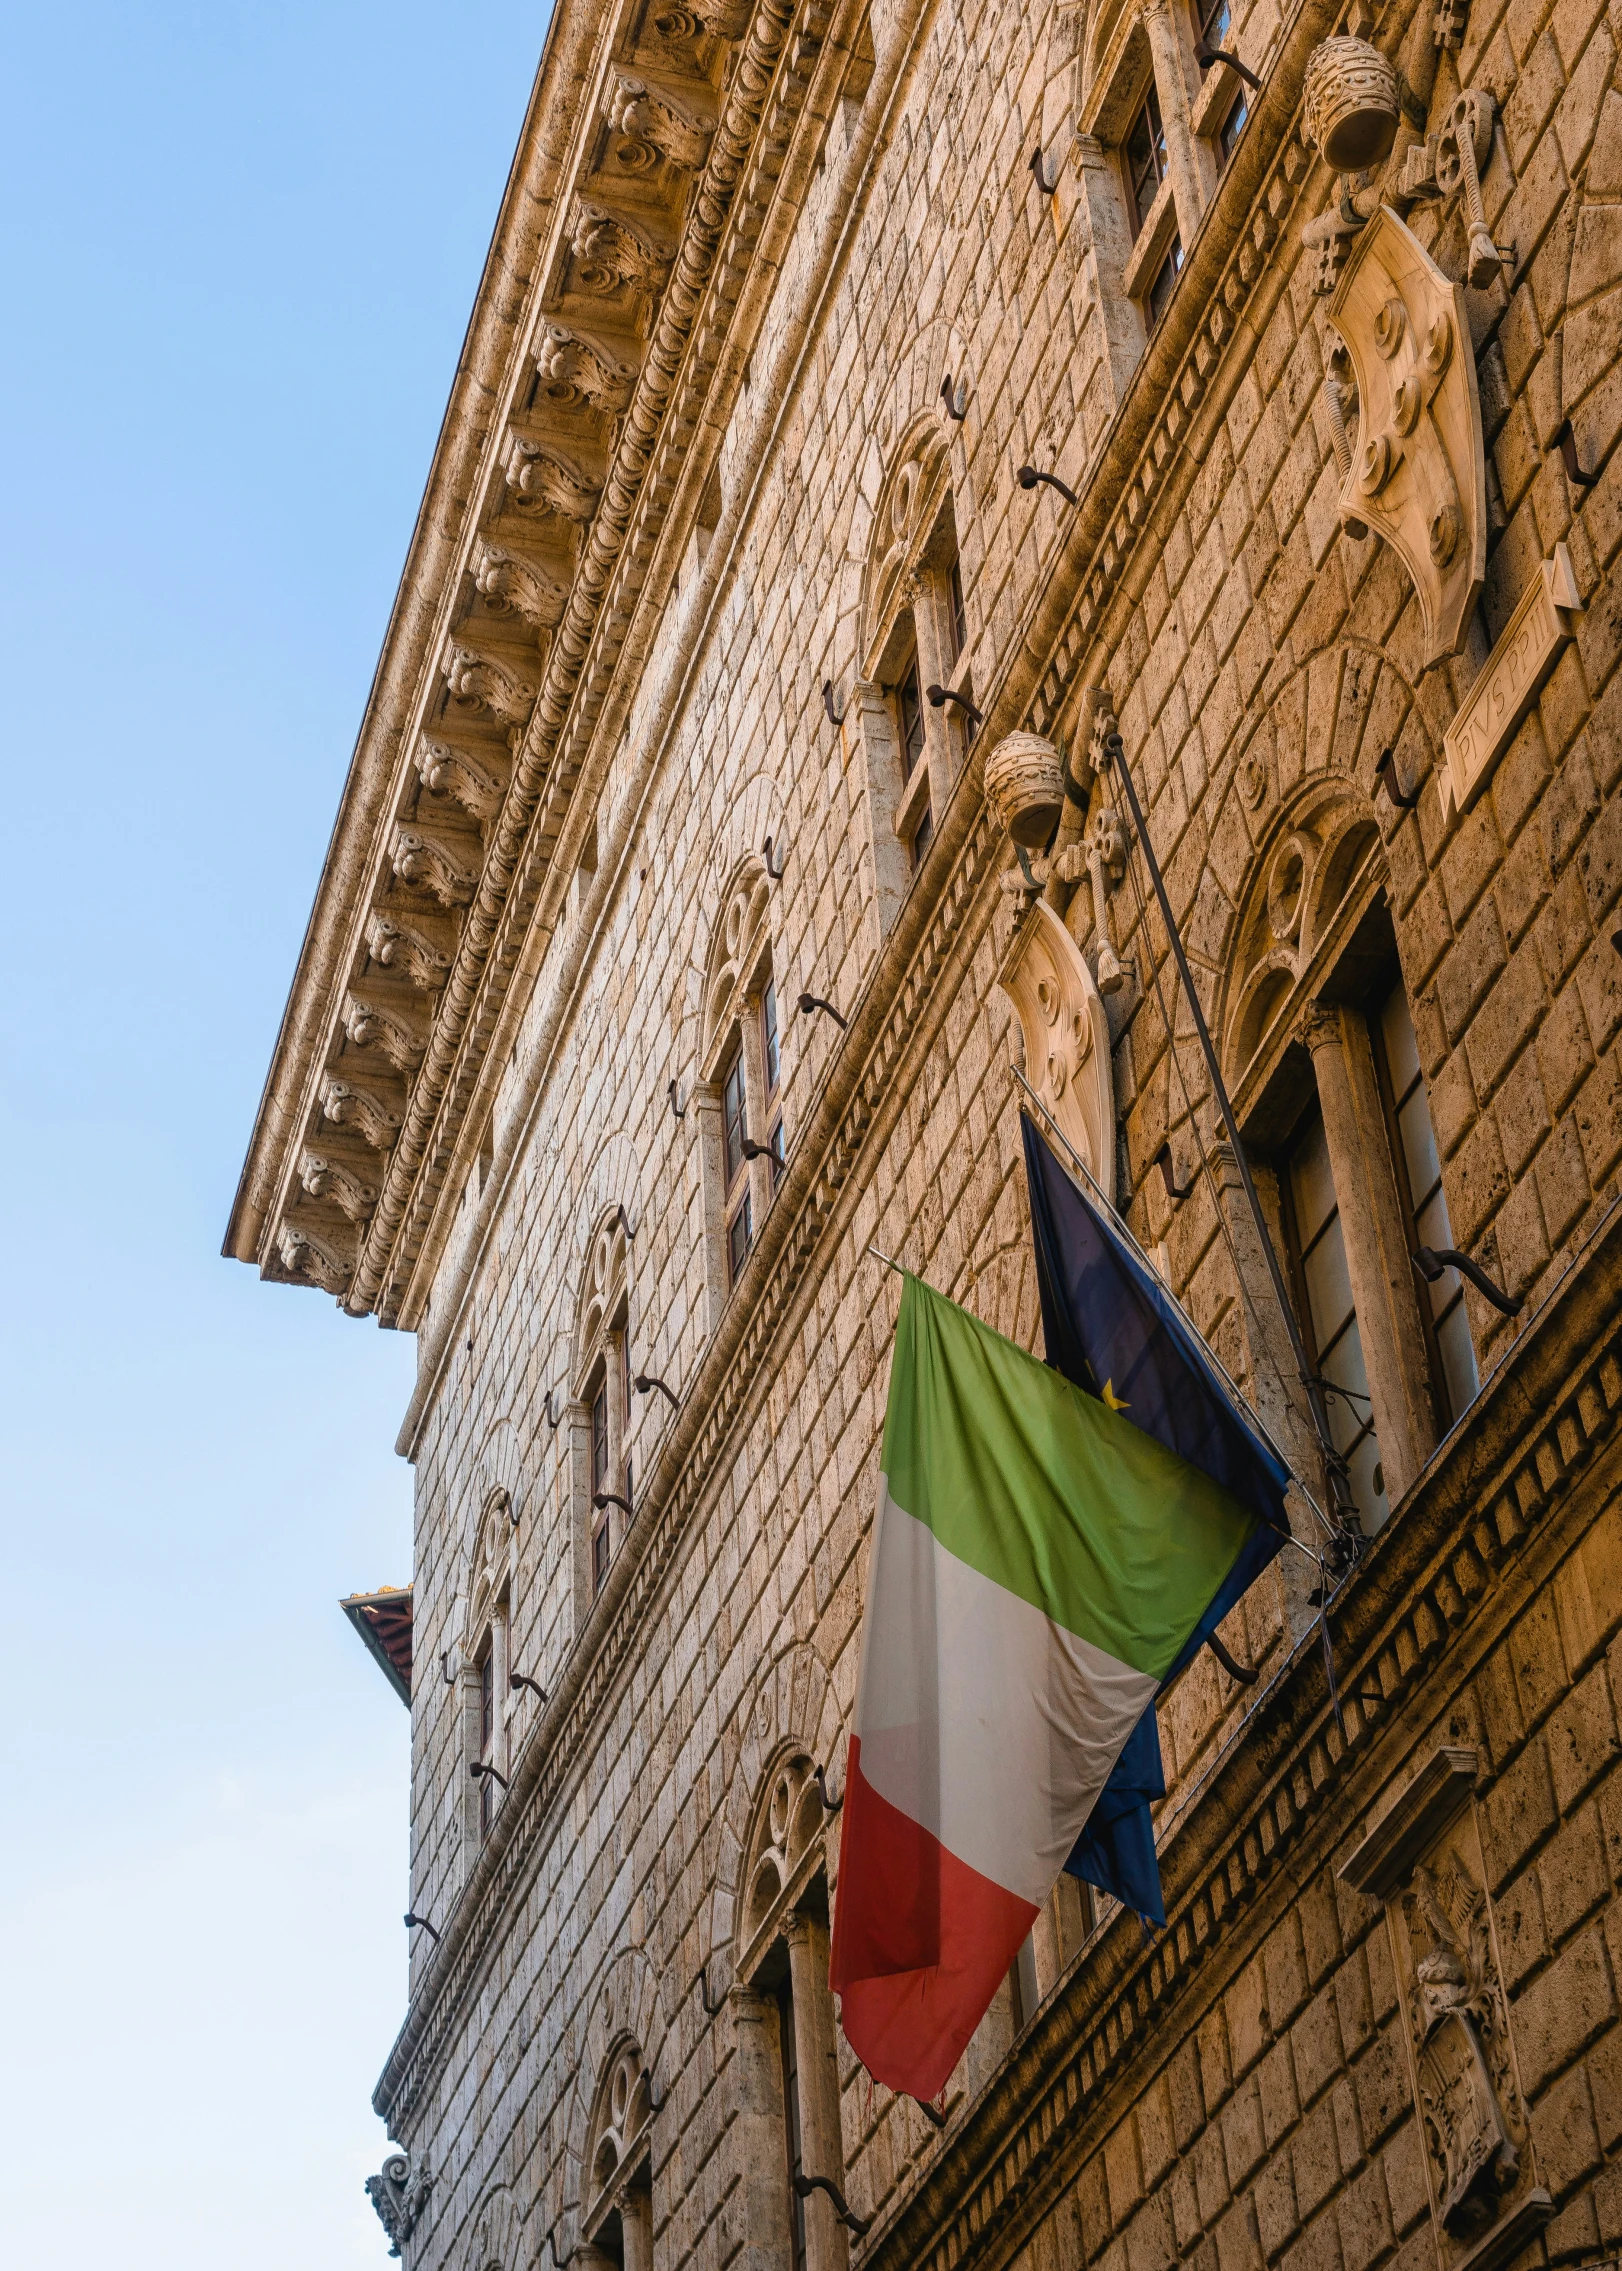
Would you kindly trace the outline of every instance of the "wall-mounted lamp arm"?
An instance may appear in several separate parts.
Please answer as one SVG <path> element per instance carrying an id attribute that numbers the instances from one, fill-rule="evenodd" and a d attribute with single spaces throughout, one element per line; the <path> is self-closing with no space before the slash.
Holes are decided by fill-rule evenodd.
<path id="1" fill-rule="evenodd" d="M 706 2016 L 712 2019 L 719 2014 L 724 2005 L 725 1995 L 712 2002 L 709 1995 L 706 1964 L 696 1976 L 695 1983 L 699 1988 L 702 2007 Z"/>
<path id="2" fill-rule="evenodd" d="M 678 1120 L 684 1119 L 687 1106 L 679 1100 L 679 1081 L 673 1077 L 667 1084 L 667 1095 L 673 1115 Z"/>
<path id="3" fill-rule="evenodd" d="M 823 682 L 821 691 L 825 712 L 830 723 L 837 727 L 841 727 L 844 719 L 844 709 L 835 707 L 832 679 L 828 679 Z"/>
<path id="4" fill-rule="evenodd" d="M 622 1231 L 628 1244 L 633 1242 L 636 1234 L 624 1203 L 619 1201 L 615 1210 L 615 1219 Z"/>
<path id="5" fill-rule="evenodd" d="M 940 2108 L 927 2101 L 914 2098 L 914 2102 L 930 2123 L 939 2130 L 944 2130 L 947 2125 L 947 2116 Z"/>
<path id="6" fill-rule="evenodd" d="M 797 999 L 797 1007 L 801 1013 L 822 1012 L 832 1017 L 841 1030 L 848 1030 L 848 1021 L 831 1002 L 808 992 L 802 992 Z"/>
<path id="7" fill-rule="evenodd" d="M 1219 65 L 1226 65 L 1254 90 L 1260 93 L 1263 83 L 1259 75 L 1230 50 L 1213 47 L 1202 41 L 1195 47 L 1195 57 L 1202 74 Z"/>
<path id="8" fill-rule="evenodd" d="M 831 1797 L 827 1787 L 825 1769 L 819 1765 L 813 1770 L 813 1778 L 824 1812 L 831 1815 L 841 1811 L 844 1801 L 843 1790 L 838 1797 Z"/>
<path id="9" fill-rule="evenodd" d="M 475 1761 L 470 1764 L 470 1775 L 476 1782 L 487 1777 L 496 1781 L 505 1792 L 510 1786 L 508 1778 L 492 1765 L 486 1762 Z"/>
<path id="10" fill-rule="evenodd" d="M 1524 1296 L 1507 1294 L 1467 1255 L 1455 1249 L 1436 1249 L 1421 1245 L 1412 1256 L 1415 1268 L 1428 1284 L 1437 1282 L 1448 1268 L 1452 1268 L 1468 1279 L 1487 1300 L 1505 1316 L 1513 1317 L 1519 1314 L 1524 1304 Z"/>
<path id="11" fill-rule="evenodd" d="M 745 1159 L 752 1160 L 758 1158 L 770 1159 L 773 1155 L 770 1146 L 761 1144 L 746 1135 L 740 1139 L 740 1148 Z"/>
<path id="12" fill-rule="evenodd" d="M 634 1510 L 629 1499 L 620 1494 L 612 1492 L 598 1492 L 593 1495 L 591 1502 L 593 1508 L 600 1511 L 610 1506 L 620 1507 L 628 1519 L 633 1517 Z"/>
<path id="13" fill-rule="evenodd" d="M 787 845 L 779 845 L 777 863 L 773 865 L 774 838 L 769 834 L 764 840 L 763 851 L 768 877 L 774 882 L 782 879 L 786 863 Z"/>
<path id="14" fill-rule="evenodd" d="M 1244 1666 L 1235 1659 L 1214 1631 L 1207 1636 L 1207 1644 L 1218 1661 L 1233 1679 L 1245 1686 L 1253 1686 L 1260 1676 L 1256 1668 Z"/>
<path id="15" fill-rule="evenodd" d="M 404 1925 L 409 1929 L 422 1929 L 428 1932 L 436 1945 L 440 1943 L 442 1936 L 438 1928 L 427 1919 L 411 1911 L 407 1911 L 403 1919 Z"/>
<path id="16" fill-rule="evenodd" d="M 858 2236 L 864 2236 L 871 2227 L 872 2218 L 860 2218 L 851 2211 L 841 2190 L 832 2180 L 824 2176 L 809 2176 L 797 2173 L 793 2179 L 793 2188 L 797 2198 L 806 2199 L 819 2190 L 825 2192 L 831 2200 L 840 2223 Z"/>
<path id="17" fill-rule="evenodd" d="M 931 684 L 926 689 L 926 697 L 933 708 L 939 709 L 949 702 L 958 707 L 974 726 L 983 722 L 983 712 L 965 695 L 939 684 Z"/>
<path id="18" fill-rule="evenodd" d="M 532 1677 L 511 1670 L 508 1675 L 508 1682 L 511 1687 L 530 1690 L 544 1707 L 548 1699 L 546 1690 Z"/>
<path id="19" fill-rule="evenodd" d="M 642 1374 L 634 1377 L 633 1386 L 637 1393 L 644 1395 L 656 1391 L 664 1395 L 674 1409 L 680 1409 L 680 1400 L 677 1393 L 660 1377 Z"/>
<path id="20" fill-rule="evenodd" d="M 967 396 L 967 381 L 961 381 L 954 387 L 951 374 L 947 373 L 943 379 L 940 394 L 948 415 L 954 422 L 962 422 L 966 414 Z"/>
<path id="21" fill-rule="evenodd" d="M 1055 474 L 1024 464 L 1016 470 L 1016 478 L 1019 486 L 1026 491 L 1032 491 L 1040 484 L 1053 488 L 1073 507 L 1079 504 L 1079 497 L 1068 484 Z"/>

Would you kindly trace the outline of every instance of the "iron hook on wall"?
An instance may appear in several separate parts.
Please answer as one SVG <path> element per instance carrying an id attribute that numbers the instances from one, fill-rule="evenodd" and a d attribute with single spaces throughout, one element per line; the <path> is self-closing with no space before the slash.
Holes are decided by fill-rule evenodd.
<path id="1" fill-rule="evenodd" d="M 1234 1679 L 1242 1685 L 1251 1686 L 1257 1682 L 1259 1675 L 1257 1669 L 1240 1664 L 1232 1655 L 1215 1632 L 1207 1635 L 1207 1644 L 1223 1668 Z"/>
<path id="2" fill-rule="evenodd" d="M 567 2266 L 572 2260 L 574 2252 L 572 2248 L 564 2258 L 558 2257 L 555 2241 L 557 2223 L 555 2222 L 547 2234 L 545 2244 L 550 2254 L 555 2271 L 567 2271 Z"/>
<path id="3" fill-rule="evenodd" d="M 1553 438 L 1561 453 L 1568 480 L 1580 489 L 1590 489 L 1597 485 L 1599 473 L 1585 473 L 1580 467 L 1575 436 L 1570 417 L 1564 420 Z"/>
<path id="4" fill-rule="evenodd" d="M 808 2199 L 817 2189 L 825 2192 L 832 2202 L 839 2221 L 858 2236 L 864 2236 L 871 2227 L 872 2218 L 859 2218 L 851 2211 L 841 2190 L 831 2179 L 821 2175 L 811 2176 L 796 2174 L 793 2179 L 793 2188 L 797 2198 Z"/>
<path id="5" fill-rule="evenodd" d="M 418 1915 L 414 1912 L 409 1911 L 404 1914 L 403 1922 L 408 1929 L 422 1929 L 428 1932 L 436 1945 L 440 1943 L 442 1936 L 438 1928 L 427 1919 Z"/>
<path id="6" fill-rule="evenodd" d="M 773 1155 L 769 1144 L 760 1144 L 745 1134 L 740 1140 L 740 1148 L 745 1159 L 753 1160 L 757 1158 L 770 1159 Z"/>
<path id="7" fill-rule="evenodd" d="M 674 1409 L 680 1409 L 679 1397 L 661 1377 L 642 1374 L 634 1378 L 633 1385 L 637 1393 L 645 1395 L 657 1390 L 666 1397 Z"/>
<path id="8" fill-rule="evenodd" d="M 1180 1185 L 1174 1179 L 1172 1148 L 1168 1138 L 1150 1161 L 1151 1166 L 1159 1167 L 1167 1197 L 1176 1204 L 1190 1196 L 1194 1188 L 1194 1179 Z"/>
<path id="9" fill-rule="evenodd" d="M 809 992 L 802 992 L 797 999 L 797 1007 L 801 1013 L 823 1012 L 832 1017 L 841 1030 L 848 1030 L 848 1021 L 832 1003 Z"/>
<path id="10" fill-rule="evenodd" d="M 926 689 L 926 697 L 932 707 L 939 709 L 949 702 L 960 708 L 972 725 L 978 726 L 983 720 L 983 714 L 970 698 L 954 690 L 939 684 L 931 684 Z"/>
<path id="11" fill-rule="evenodd" d="M 1394 748 L 1388 747 L 1383 750 L 1375 768 L 1375 778 L 1394 807 L 1403 811 L 1414 810 L 1419 802 L 1418 792 L 1408 793 L 1403 790 L 1397 769 Z"/>
<path id="12" fill-rule="evenodd" d="M 813 1771 L 813 1778 L 824 1812 L 831 1815 L 840 1812 L 844 1802 L 844 1791 L 837 1797 L 831 1797 L 828 1790 L 824 1768 L 819 1764 Z"/>
<path id="13" fill-rule="evenodd" d="M 1017 469 L 1016 478 L 1020 487 L 1027 491 L 1034 490 L 1039 483 L 1053 488 L 1072 506 L 1079 505 L 1079 498 L 1072 488 L 1061 478 L 1054 474 L 1028 465 L 1023 465 Z"/>
<path id="14" fill-rule="evenodd" d="M 492 1765 L 486 1762 L 473 1761 L 469 1769 L 471 1778 L 476 1782 L 487 1777 L 496 1781 L 505 1792 L 510 1786 L 508 1778 Z"/>
<path id="15" fill-rule="evenodd" d="M 546 1692 L 539 1682 L 532 1677 L 511 1670 L 508 1674 L 508 1683 L 511 1687 L 527 1689 L 534 1693 L 540 1703 L 544 1706 L 548 1700 Z"/>
<path id="16" fill-rule="evenodd" d="M 947 2126 L 947 2114 L 932 2103 L 914 2098 L 913 2101 L 933 2126 L 943 2131 Z"/>
<path id="17" fill-rule="evenodd" d="M 553 1401 L 558 1392 L 549 1389 L 545 1406 L 545 1413 L 549 1426 L 554 1432 L 560 1423 L 565 1407 L 564 1403 L 560 1400 L 556 1411 L 553 1410 Z"/>
<path id="18" fill-rule="evenodd" d="M 769 834 L 764 840 L 763 851 L 768 877 L 774 882 L 782 879 L 786 863 L 786 846 L 780 846 L 776 865 L 773 864 L 774 838 Z"/>
<path id="19" fill-rule="evenodd" d="M 967 394 L 967 381 L 960 381 L 955 388 L 949 371 L 943 378 L 940 394 L 948 416 L 955 422 L 962 422 L 966 416 Z"/>
<path id="20" fill-rule="evenodd" d="M 618 1202 L 615 1211 L 615 1219 L 622 1230 L 628 1244 L 633 1242 L 636 1234 L 631 1222 L 626 1208 L 623 1202 Z"/>
<path id="21" fill-rule="evenodd" d="M 451 1651 L 443 1651 L 440 1655 L 442 1678 L 445 1684 L 450 1685 L 454 1684 L 454 1675 L 449 1668 L 449 1659 Z"/>
<path id="22" fill-rule="evenodd" d="M 633 1518 L 634 1509 L 628 1498 L 620 1494 L 606 1491 L 594 1494 L 591 1501 L 593 1508 L 600 1511 L 609 1506 L 621 1508 L 628 1520 Z"/>
<path id="23" fill-rule="evenodd" d="M 1436 1249 L 1422 1245 L 1412 1255 L 1414 1267 L 1427 1283 L 1436 1283 L 1448 1268 L 1456 1270 L 1471 1282 L 1484 1297 L 1505 1316 L 1513 1317 L 1519 1314 L 1524 1304 L 1524 1296 L 1507 1294 L 1466 1254 L 1451 1248 Z"/>
<path id="24" fill-rule="evenodd" d="M 706 1963 L 696 1976 L 695 1983 L 700 1989 L 701 2004 L 707 2017 L 712 2019 L 719 2014 L 724 2005 L 725 1999 L 724 1995 L 712 2003 L 709 1995 Z"/>
<path id="25" fill-rule="evenodd" d="M 1234 53 L 1225 49 L 1212 47 L 1202 40 L 1195 48 L 1195 58 L 1203 75 L 1216 66 L 1225 64 L 1255 91 L 1261 92 L 1263 84 L 1261 78 Z"/>
<path id="26" fill-rule="evenodd" d="M 667 1084 L 667 1095 L 673 1115 L 677 1120 L 684 1119 L 687 1105 L 679 1100 L 679 1080 L 673 1077 Z"/>
<path id="27" fill-rule="evenodd" d="M 821 691 L 825 712 L 830 723 L 837 727 L 841 727 L 844 721 L 844 708 L 835 708 L 832 679 L 826 679 L 823 683 Z"/>
<path id="28" fill-rule="evenodd" d="M 1050 180 L 1048 176 L 1042 148 L 1038 146 L 1033 152 L 1029 161 L 1029 168 L 1041 194 L 1051 197 L 1056 191 L 1059 176 L 1057 166 Z"/>

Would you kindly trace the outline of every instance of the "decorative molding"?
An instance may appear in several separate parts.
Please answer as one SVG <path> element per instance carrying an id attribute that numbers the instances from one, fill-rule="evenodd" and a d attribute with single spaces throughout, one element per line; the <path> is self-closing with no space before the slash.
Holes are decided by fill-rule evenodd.
<path id="1" fill-rule="evenodd" d="M 1027 908 L 997 974 L 997 983 L 1014 1005 L 1024 1044 L 1026 1077 L 1109 1201 L 1113 1201 L 1117 1147 L 1112 1062 L 1107 1014 L 1098 988 L 1075 941 L 1052 908 L 1038 898 Z"/>
<path id="2" fill-rule="evenodd" d="M 478 839 L 417 824 L 396 827 L 392 860 L 393 874 L 403 882 L 426 889 L 444 908 L 466 907 L 472 901 L 478 884 L 480 868 Z"/>
<path id="3" fill-rule="evenodd" d="M 607 415 L 617 415 L 628 406 L 637 373 L 601 341 L 550 320 L 542 320 L 530 353 L 542 387 L 552 399 L 563 403 L 583 399 Z"/>
<path id="4" fill-rule="evenodd" d="M 604 115 L 612 131 L 652 147 L 682 169 L 695 173 L 704 169 L 714 135 L 714 120 L 704 118 L 687 94 L 678 94 L 671 86 L 617 67 L 611 67 L 604 95 Z"/>
<path id="5" fill-rule="evenodd" d="M 425 1050 L 427 1027 L 419 995 L 399 993 L 384 994 L 374 989 L 352 988 L 344 1006 L 344 1029 L 351 1044 L 358 1049 L 377 1047 L 396 1072 L 409 1077 L 419 1067 Z"/>
<path id="6" fill-rule="evenodd" d="M 365 938 L 368 956 L 382 968 L 397 971 L 423 991 L 434 991 L 444 984 L 452 968 L 456 945 L 455 922 L 415 909 L 407 913 L 395 907 L 374 907 L 368 914 Z"/>
<path id="7" fill-rule="evenodd" d="M 506 730 L 511 742 L 520 736 L 534 708 L 538 689 L 502 660 L 474 648 L 455 635 L 446 643 L 440 666 L 453 706 L 487 718 Z"/>
<path id="8" fill-rule="evenodd" d="M 1341 497 L 1342 519 L 1366 525 L 1390 544 L 1407 569 L 1421 607 L 1427 664 L 1458 651 L 1484 579 L 1486 543 L 1485 456 L 1475 361 L 1463 290 L 1448 278 L 1395 214 L 1382 205 L 1360 235 L 1327 312 L 1350 357 L 1356 379 L 1359 436 Z"/>
<path id="9" fill-rule="evenodd" d="M 366 2179 L 364 2188 L 390 2240 L 390 2256 L 400 2257 L 403 2246 L 421 2217 L 434 2182 L 425 2157 L 414 2173 L 410 2156 L 400 2152 L 385 2159 L 380 2173 Z"/>
<path id="10" fill-rule="evenodd" d="M 1575 631 L 1571 616 L 1583 608 L 1567 547 L 1560 541 L 1551 559 L 1542 561 L 1443 737 L 1444 764 L 1437 774 L 1444 819 L 1467 811 L 1484 789 Z"/>
<path id="11" fill-rule="evenodd" d="M 350 1129 L 359 1134 L 375 1151 L 388 1151 L 397 1140 L 403 1120 L 405 1097 L 403 1087 L 373 1075 L 361 1080 L 331 1072 L 325 1079 L 321 1094 L 321 1115 L 334 1126 Z"/>
<path id="12" fill-rule="evenodd" d="M 602 493 L 572 461 L 555 448 L 523 434 L 513 434 L 504 461 L 504 476 L 511 503 L 520 511 L 549 514 L 583 527 L 592 522 Z"/>
<path id="13" fill-rule="evenodd" d="M 449 796 L 479 822 L 491 820 L 500 811 L 511 769 L 489 751 L 477 753 L 424 734 L 416 746 L 415 763 L 424 788 L 431 793 Z"/>
<path id="14" fill-rule="evenodd" d="M 575 259 L 575 280 L 582 290 L 602 293 L 624 284 L 656 292 L 664 289 L 674 258 L 674 250 L 658 241 L 649 230 L 581 194 L 575 200 L 569 247 Z"/>
<path id="15" fill-rule="evenodd" d="M 377 1186 L 370 1178 L 369 1167 L 356 1158 L 331 1145 L 306 1145 L 300 1157 L 299 1180 L 306 1195 L 318 1200 L 329 1199 L 336 1203 L 349 1221 L 358 1225 L 368 1219 L 376 1204 Z"/>
<path id="16" fill-rule="evenodd" d="M 305 1278 L 325 1291 L 340 1297 L 346 1292 L 355 1267 L 356 1245 L 352 1233 L 343 1225 L 314 1221 L 301 1215 L 289 1214 L 278 1224 L 276 1249 L 283 1268 L 296 1277 Z"/>
<path id="17" fill-rule="evenodd" d="M 492 614 L 519 617 L 536 633 L 553 629 L 563 620 L 568 598 L 568 589 L 536 564 L 506 546 L 488 539 L 482 539 L 475 559 L 474 586 Z"/>
<path id="18" fill-rule="evenodd" d="M 1368 1896 L 1384 1902 L 1408 1876 L 1421 1851 L 1446 1829 L 1470 1800 L 1479 1764 L 1474 1747 L 1440 1746 L 1425 1763 L 1340 1869 L 1341 1879 Z"/>

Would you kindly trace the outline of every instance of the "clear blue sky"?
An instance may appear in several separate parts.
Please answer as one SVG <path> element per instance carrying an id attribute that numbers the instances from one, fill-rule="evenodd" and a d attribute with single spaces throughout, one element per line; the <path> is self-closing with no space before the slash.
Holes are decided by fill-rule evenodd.
<path id="1" fill-rule="evenodd" d="M 234 1184 L 545 29 L 545 2 L 456 8 L 287 0 L 275 7 L 13 8 L 0 35 L 3 82 L 0 626 L 6 693 L 4 1204 L 3 1693 L 5 1825 L 0 1883 L 0 2156 L 6 2260 L 63 2271 L 383 2269 L 386 2242 L 359 2187 L 385 2148 L 368 2096 L 404 2010 L 407 1716 L 341 1618 L 338 1595 L 408 1574 L 410 1471 L 391 1452 L 413 1371 L 413 1345 L 218 1258 Z"/>

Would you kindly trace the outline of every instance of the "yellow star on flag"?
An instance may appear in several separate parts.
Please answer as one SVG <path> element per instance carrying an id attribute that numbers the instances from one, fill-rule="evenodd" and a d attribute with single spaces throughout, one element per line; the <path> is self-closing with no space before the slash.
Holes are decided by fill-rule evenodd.
<path id="1" fill-rule="evenodd" d="M 1128 1400 L 1119 1398 L 1114 1394 L 1112 1379 L 1107 1379 L 1102 1390 L 1102 1400 L 1111 1411 L 1120 1411 L 1130 1408 Z"/>

